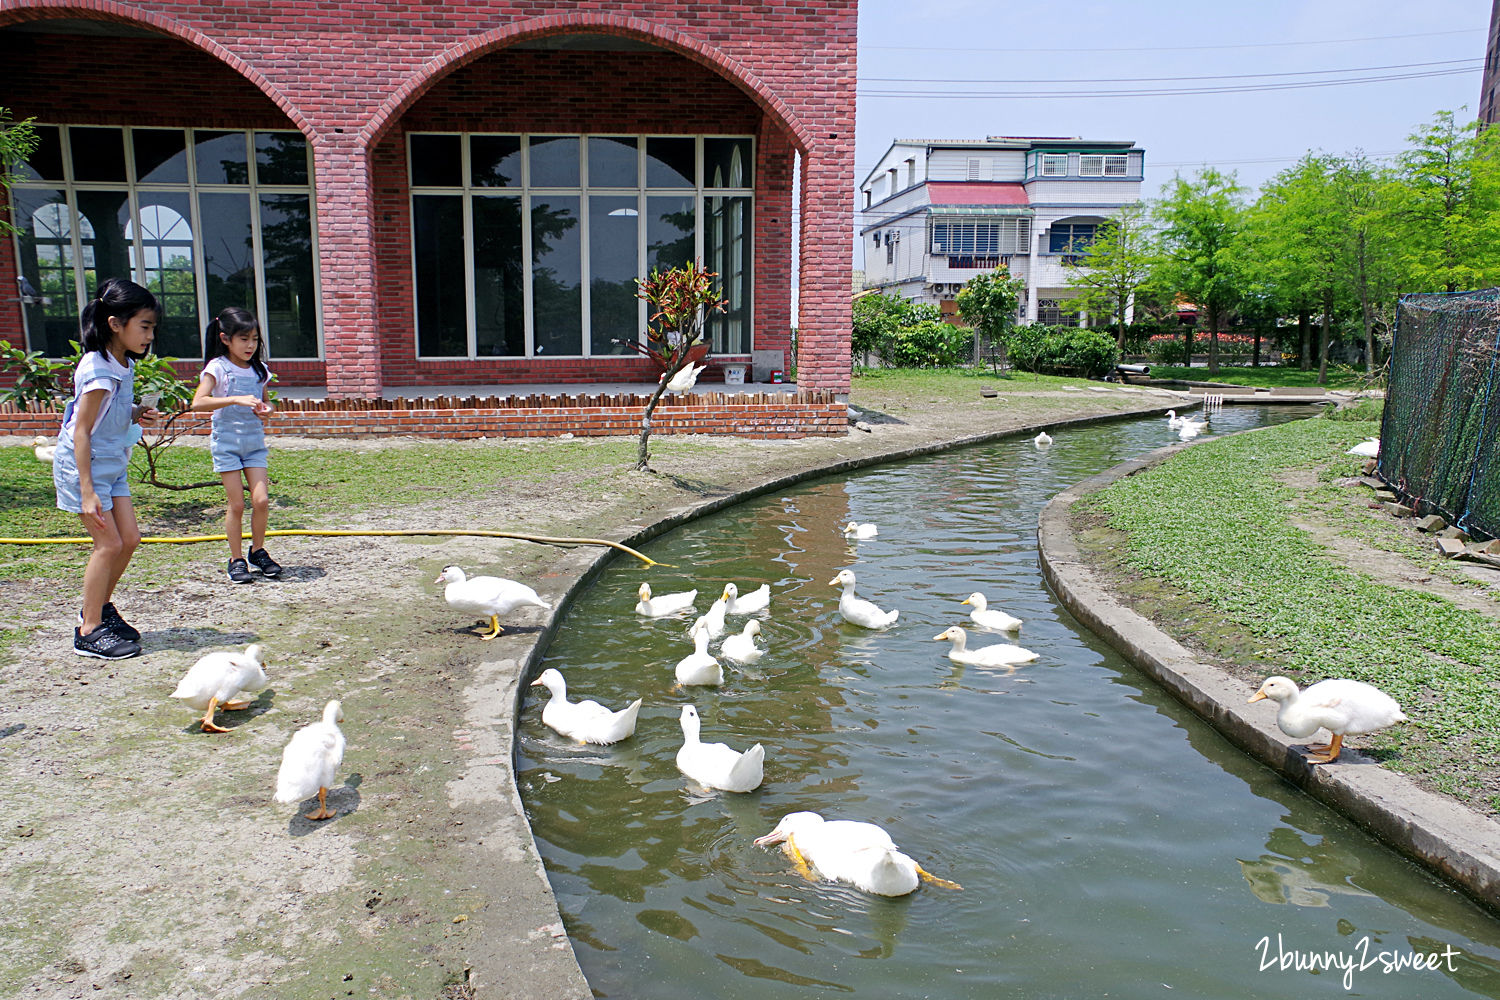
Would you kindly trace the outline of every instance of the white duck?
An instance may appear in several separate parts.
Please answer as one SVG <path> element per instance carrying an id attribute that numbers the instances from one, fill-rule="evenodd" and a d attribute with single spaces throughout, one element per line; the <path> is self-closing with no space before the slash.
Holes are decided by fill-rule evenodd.
<path id="1" fill-rule="evenodd" d="M 934 641 L 949 641 L 951 645 L 948 655 L 954 662 L 989 667 L 1009 666 L 1038 659 L 1038 654 L 1019 646 L 1007 643 L 999 643 L 973 649 L 967 649 L 967 633 L 961 626 L 953 626 L 934 637 Z"/>
<path id="2" fill-rule="evenodd" d="M 342 760 L 345 749 L 345 739 L 337 724 L 344 719 L 340 700 L 331 700 L 325 707 L 321 721 L 304 727 L 296 732 L 284 750 L 273 801 L 284 804 L 295 804 L 316 794 L 319 804 L 317 810 L 303 815 L 309 820 L 324 820 L 336 816 L 336 811 L 328 808 L 326 798 Z"/>
<path id="3" fill-rule="evenodd" d="M 693 705 L 689 704 L 681 708 L 680 720 L 684 735 L 684 744 L 676 754 L 676 763 L 679 770 L 701 785 L 726 791 L 743 793 L 752 791 L 763 782 L 764 747 L 758 743 L 742 754 L 722 743 L 704 743 L 700 741 L 700 719 Z"/>
<path id="4" fill-rule="evenodd" d="M 1206 427 L 1206 423 L 1194 421 L 1185 418 L 1177 431 L 1180 441 L 1189 441 L 1194 439 L 1202 433 Z"/>
<path id="5" fill-rule="evenodd" d="M 667 391 L 676 392 L 686 392 L 693 388 L 699 375 L 706 369 L 707 365 L 695 365 L 689 362 L 675 374 L 666 384 Z"/>
<path id="6" fill-rule="evenodd" d="M 884 629 L 893 624 L 899 616 L 899 610 L 884 611 L 872 602 L 859 598 L 854 594 L 855 576 L 851 570 L 842 570 L 833 580 L 829 581 L 829 586 L 838 586 L 843 589 L 839 603 L 839 611 L 846 621 L 870 629 Z"/>
<path id="7" fill-rule="evenodd" d="M 458 610 L 488 616 L 492 631 L 479 637 L 489 641 L 502 633 L 498 617 L 522 606 L 529 605 L 549 609 L 553 606 L 544 600 L 529 586 L 503 578 L 487 576 L 467 578 L 463 570 L 455 565 L 446 566 L 433 583 L 446 583 L 444 595 L 448 604 Z"/>
<path id="8" fill-rule="evenodd" d="M 218 708 L 232 711 L 248 708 L 252 703 L 250 699 L 234 697 L 242 692 L 264 688 L 269 683 L 264 670 L 265 662 L 263 645 L 251 644 L 243 653 L 227 651 L 211 652 L 199 658 L 178 684 L 171 697 L 184 700 L 190 707 L 204 712 L 201 723 L 203 732 L 225 733 L 230 731 L 212 722 Z"/>
<path id="9" fill-rule="evenodd" d="M 706 630 L 711 638 L 718 638 L 726 632 L 726 617 L 728 604 L 725 595 L 715 600 L 706 614 L 700 617 L 694 627 L 702 626 Z"/>
<path id="10" fill-rule="evenodd" d="M 734 615 L 745 615 L 763 610 L 770 605 L 770 589 L 768 583 L 740 597 L 736 584 L 730 583 L 724 587 L 723 597 L 727 602 L 726 613 Z"/>
<path id="11" fill-rule="evenodd" d="M 757 619 L 750 619 L 745 625 L 742 632 L 725 638 L 721 647 L 721 655 L 737 664 L 753 664 L 764 655 L 765 650 L 756 645 L 754 637 L 762 632 Z"/>
<path id="12" fill-rule="evenodd" d="M 57 444 L 49 445 L 46 437 L 38 436 L 33 439 L 33 449 L 35 456 L 39 461 L 49 464 L 53 463 Z"/>
<path id="13" fill-rule="evenodd" d="M 612 711 L 594 700 L 586 700 L 574 703 L 568 702 L 565 680 L 555 668 L 547 668 L 530 686 L 546 686 L 551 696 L 542 711 L 542 722 L 561 735 L 583 743 L 606 745 L 621 741 L 634 734 L 642 699 L 637 699 L 621 711 Z"/>
<path id="14" fill-rule="evenodd" d="M 718 660 L 708 653 L 710 637 L 707 629 L 696 623 L 691 633 L 695 642 L 695 652 L 680 660 L 676 666 L 675 674 L 678 685 L 722 685 L 724 677 L 722 667 Z"/>
<path id="15" fill-rule="evenodd" d="M 1311 763 L 1331 763 L 1340 755 L 1343 737 L 1373 732 L 1407 719 L 1394 699 L 1369 684 L 1347 679 L 1331 679 L 1318 682 L 1301 692 L 1295 683 L 1286 677 L 1272 676 L 1247 700 L 1251 703 L 1268 698 L 1278 703 L 1277 725 L 1285 734 L 1295 739 L 1305 738 L 1324 728 L 1333 735 L 1329 743 L 1307 748 L 1316 755 L 1308 758 Z"/>
<path id="16" fill-rule="evenodd" d="M 1169 409 L 1166 414 L 1167 424 L 1169 430 L 1178 430 L 1181 426 L 1185 418 L 1177 415 L 1175 409 Z"/>
<path id="17" fill-rule="evenodd" d="M 697 589 L 685 592 L 671 593 L 653 597 L 649 583 L 642 583 L 637 591 L 638 602 L 635 608 L 636 613 L 645 617 L 655 618 L 673 615 L 690 608 L 693 604 L 698 593 Z"/>
<path id="18" fill-rule="evenodd" d="M 1040 431 L 1033 441 L 1034 446 L 1039 449 L 1043 449 L 1049 447 L 1053 442 L 1053 438 L 1044 431 Z"/>
<path id="19" fill-rule="evenodd" d="M 1359 456 L 1367 458 L 1375 458 L 1379 457 L 1380 439 L 1375 437 L 1355 445 L 1346 451 L 1346 454 Z"/>
<path id="20" fill-rule="evenodd" d="M 856 540 L 867 540 L 878 536 L 878 526 L 873 523 L 861 523 L 850 521 L 845 526 L 843 531 L 846 538 Z"/>
<path id="21" fill-rule="evenodd" d="M 811 812 L 795 812 L 784 815 L 774 830 L 754 841 L 757 846 L 782 843 L 801 874 L 811 880 L 814 871 L 826 878 L 850 883 L 864 891 L 889 896 L 905 895 L 915 890 L 921 878 L 945 888 L 962 889 L 958 884 L 932 875 L 899 850 L 887 832 L 875 824 L 844 820 L 826 821 L 821 815 Z"/>
<path id="22" fill-rule="evenodd" d="M 974 592 L 961 603 L 974 607 L 969 617 L 979 626 L 1000 631 L 1015 631 L 1021 628 L 1023 621 L 1005 612 L 988 608 L 984 593 Z"/>

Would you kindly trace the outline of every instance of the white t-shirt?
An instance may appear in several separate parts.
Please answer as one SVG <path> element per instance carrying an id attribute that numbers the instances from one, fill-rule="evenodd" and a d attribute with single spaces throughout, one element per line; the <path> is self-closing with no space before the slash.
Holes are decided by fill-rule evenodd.
<path id="1" fill-rule="evenodd" d="M 123 405 L 133 405 L 133 381 L 134 361 L 127 359 L 127 364 L 121 365 L 106 351 L 90 351 L 83 355 L 73 375 L 74 392 L 73 405 L 61 430 L 62 434 L 71 434 L 74 428 L 78 403 L 87 392 L 103 388 L 109 391 L 110 395 L 100 407 L 91 432 L 98 430 L 110 408 L 123 398 Z"/>

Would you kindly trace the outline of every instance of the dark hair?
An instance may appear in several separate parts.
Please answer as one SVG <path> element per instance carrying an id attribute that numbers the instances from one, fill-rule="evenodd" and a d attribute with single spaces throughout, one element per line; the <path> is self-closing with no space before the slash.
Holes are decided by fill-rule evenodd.
<path id="1" fill-rule="evenodd" d="M 205 364 L 220 356 L 228 355 L 228 347 L 220 335 L 231 337 L 253 331 L 259 334 L 259 324 L 253 314 L 241 307 L 229 306 L 222 310 L 218 316 L 208 324 L 205 333 Z M 251 365 L 260 381 L 265 381 L 269 374 L 263 359 L 264 338 L 260 338 L 255 351 L 250 360 Z"/>
<path id="2" fill-rule="evenodd" d="M 109 320 L 117 317 L 126 323 L 141 311 L 150 310 L 160 316 L 160 306 L 154 295 L 147 289 L 129 280 L 120 278 L 108 278 L 99 285 L 95 297 L 85 306 L 81 316 L 81 342 L 83 353 L 96 352 L 105 353 L 113 335 Z M 126 356 L 139 361 L 146 354 L 126 351 Z"/>

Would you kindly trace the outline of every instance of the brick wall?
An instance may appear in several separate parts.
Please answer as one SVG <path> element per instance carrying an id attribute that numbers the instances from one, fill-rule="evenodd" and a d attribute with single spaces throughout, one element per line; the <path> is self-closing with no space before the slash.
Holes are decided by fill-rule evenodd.
<path id="1" fill-rule="evenodd" d="M 552 437 L 567 433 L 579 436 L 632 436 L 638 434 L 646 396 L 544 396 L 424 400 L 283 400 L 267 428 L 273 439 L 276 434 L 322 437 L 374 437 L 403 435 L 439 439 L 469 439 L 481 437 Z M 828 392 L 803 392 L 795 394 L 699 394 L 681 398 L 665 397 L 653 413 L 653 434 L 713 434 L 760 438 L 792 438 L 845 435 L 848 431 L 847 408 Z M 58 410 L 20 411 L 11 404 L 0 404 L 0 435 L 56 435 L 61 421 Z M 210 414 L 192 414 L 173 425 L 187 435 L 207 435 L 210 427 Z"/>
<path id="2" fill-rule="evenodd" d="M 471 86 L 495 104 L 485 115 L 508 130 L 579 128 L 579 121 L 626 133 L 669 119 L 668 133 L 695 131 L 681 123 L 720 116 L 715 131 L 748 131 L 760 137 L 756 215 L 756 347 L 785 345 L 790 284 L 790 174 L 793 154 L 802 155 L 800 379 L 804 384 L 847 392 L 850 266 L 849 193 L 852 187 L 856 0 L 828 0 L 819 4 L 756 3 L 620 2 L 597 6 L 505 0 L 480 5 L 424 2 L 402 4 L 157 0 L 130 5 L 103 0 L 67 6 L 54 0 L 5 0 L 0 13 L 0 95 L 17 114 L 52 121 L 240 127 L 299 127 L 313 144 L 318 190 L 318 225 L 327 371 L 288 369 L 285 380 L 325 378 L 333 395 L 374 397 L 385 383 L 478 378 L 474 365 L 430 369 L 387 347 L 413 320 L 398 288 L 411 283 L 400 157 L 402 134 L 416 122 L 462 118 Z M 118 21 L 160 32 L 162 39 L 6 33 L 4 25 L 52 17 Z M 610 35 L 651 44 L 656 52 L 509 49 L 559 35 Z M 14 288 L 15 265 L 9 245 L 0 248 L 0 288 Z M 17 338 L 19 308 L 0 307 L 0 335 Z M 533 362 L 512 369 L 526 379 L 567 377 Z M 528 69 L 528 75 L 504 79 L 504 67 Z"/>

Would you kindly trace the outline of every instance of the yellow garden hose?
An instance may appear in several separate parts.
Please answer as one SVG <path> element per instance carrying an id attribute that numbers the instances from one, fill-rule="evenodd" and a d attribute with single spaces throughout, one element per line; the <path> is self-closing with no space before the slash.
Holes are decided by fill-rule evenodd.
<path id="1" fill-rule="evenodd" d="M 515 539 L 542 544 L 565 545 L 596 545 L 610 547 L 643 561 L 649 566 L 666 566 L 623 544 L 602 539 L 541 536 L 481 529 L 466 530 L 456 529 L 377 529 L 363 530 L 341 529 L 282 529 L 266 531 L 267 537 L 296 536 L 471 536 Z M 0 538 L 0 544 L 31 545 L 64 544 L 91 544 L 94 539 L 84 536 L 57 538 Z M 180 544 L 227 541 L 227 534 L 171 537 L 142 537 L 142 543 Z M 247 532 L 242 536 L 247 539 L 252 536 Z"/>

